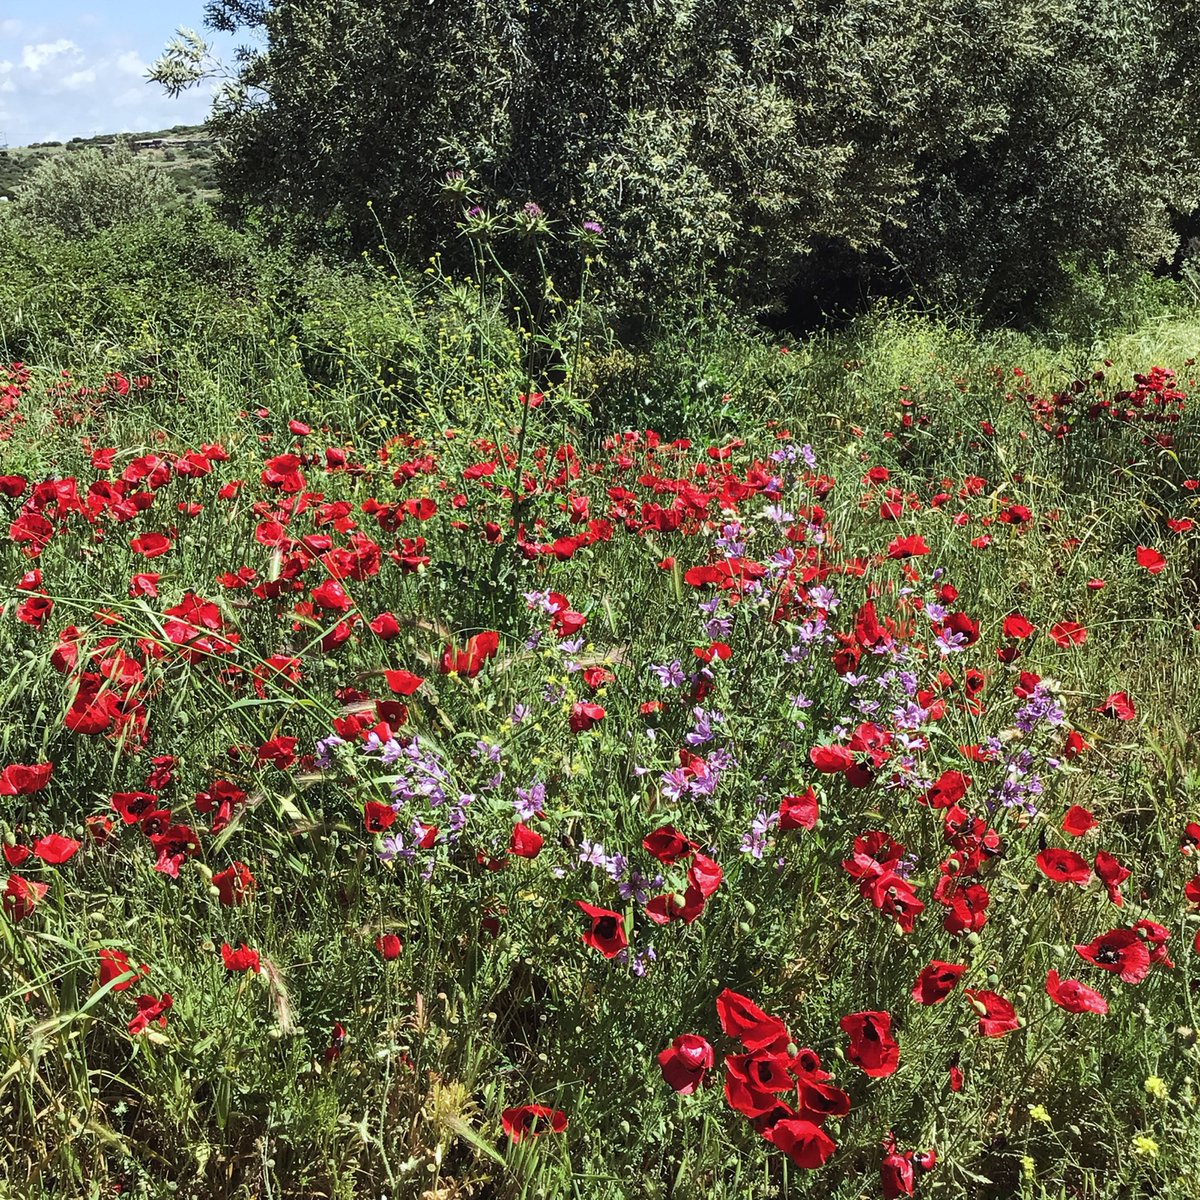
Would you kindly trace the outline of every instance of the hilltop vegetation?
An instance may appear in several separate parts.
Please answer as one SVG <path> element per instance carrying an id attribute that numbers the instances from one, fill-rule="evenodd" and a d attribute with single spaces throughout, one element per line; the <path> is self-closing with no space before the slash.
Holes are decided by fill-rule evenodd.
<path id="1" fill-rule="evenodd" d="M 214 169 L 215 141 L 203 126 L 178 125 L 165 130 L 96 135 L 88 138 L 75 137 L 64 143 L 35 143 L 28 146 L 0 149 L 0 195 L 13 199 L 18 195 L 22 185 L 39 165 L 48 159 L 88 148 L 108 150 L 120 139 L 135 147 L 138 155 L 168 174 L 172 182 L 185 194 L 209 200 L 217 197 Z M 145 142 L 160 142 L 158 146 L 137 146 Z"/>

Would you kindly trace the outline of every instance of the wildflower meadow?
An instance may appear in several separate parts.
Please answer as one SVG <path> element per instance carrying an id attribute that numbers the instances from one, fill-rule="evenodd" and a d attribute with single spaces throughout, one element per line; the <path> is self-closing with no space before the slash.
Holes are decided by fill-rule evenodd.
<path id="1" fill-rule="evenodd" d="M 183 1197 L 1070 1197 L 1195 1195 L 1200 923 L 1200 764 L 1196 760 L 1200 470 L 1192 364 L 1177 347 L 1133 338 L 1072 372 L 1062 356 L 1020 362 L 915 321 L 853 345 L 755 340 L 704 371 L 700 392 L 637 423 L 584 397 L 587 346 L 558 379 L 500 370 L 477 325 L 422 313 L 416 292 L 407 299 L 430 363 L 457 363 L 406 407 L 353 381 L 354 344 L 341 347 L 343 373 L 322 386 L 285 338 L 244 378 L 220 358 L 137 355 L 13 362 L 2 369 L 3 667 L 0 1139 L 8 1195 Z M 453 299 L 463 288 L 429 271 L 425 286 Z"/>
<path id="2" fill-rule="evenodd" d="M 1200 1194 L 1200 26 L 1187 6 L 1140 0 L 598 0 L 473 0 L 215 0 L 78 6 L 9 0 L 0 25 L 0 1200 L 1197 1200 Z"/>

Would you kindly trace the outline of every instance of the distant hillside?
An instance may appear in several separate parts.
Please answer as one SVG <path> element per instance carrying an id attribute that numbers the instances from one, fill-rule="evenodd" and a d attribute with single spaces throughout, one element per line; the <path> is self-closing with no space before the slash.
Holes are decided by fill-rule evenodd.
<path id="1" fill-rule="evenodd" d="M 0 149 L 0 196 L 15 197 L 25 179 L 43 159 L 87 147 L 109 148 L 120 137 L 128 141 L 137 155 L 147 158 L 169 173 L 183 192 L 208 199 L 215 198 L 217 191 L 212 165 L 217 143 L 203 126 L 177 125 L 165 130 L 99 135 L 88 138 L 73 138 L 68 143 L 54 142 L 34 143 L 28 146 Z"/>

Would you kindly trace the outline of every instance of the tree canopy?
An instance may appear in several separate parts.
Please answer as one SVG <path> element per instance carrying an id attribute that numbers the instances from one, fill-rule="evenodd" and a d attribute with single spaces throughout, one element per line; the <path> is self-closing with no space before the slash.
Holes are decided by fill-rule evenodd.
<path id="1" fill-rule="evenodd" d="M 444 4 L 377 0 L 210 0 L 206 20 L 212 28 L 256 35 L 214 108 L 213 124 L 224 139 L 221 186 L 233 205 L 359 247 L 376 244 L 381 226 L 393 247 L 422 258 L 451 239 L 464 204 L 446 204 L 446 173 L 461 172 L 472 200 L 488 214 L 514 213 L 534 201 L 558 231 L 596 220 L 605 228 L 606 293 L 615 305 L 642 312 L 701 279 L 753 307 L 766 307 L 800 279 L 819 297 L 841 277 L 1009 315 L 1050 295 L 1072 269 L 1151 267 L 1177 245 L 1171 219 L 1200 203 L 1200 93 L 1189 80 L 1200 33 L 1182 11 L 1145 0 L 597 0 L 472 0 Z M 198 53 L 179 43 L 158 68 L 160 80 L 175 88 L 197 74 Z M 567 281 L 578 252 L 565 238 L 548 243 L 552 267 Z"/>

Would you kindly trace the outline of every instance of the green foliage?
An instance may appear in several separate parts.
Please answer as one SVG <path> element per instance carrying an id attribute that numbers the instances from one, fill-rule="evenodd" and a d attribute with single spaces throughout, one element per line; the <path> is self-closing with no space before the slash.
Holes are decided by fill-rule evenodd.
<path id="1" fill-rule="evenodd" d="M 8 219 L 0 223 L 0 341 L 12 357 L 54 359 L 86 353 L 91 360 L 160 369 L 191 353 L 203 342 L 217 353 L 263 328 L 251 312 L 260 288 L 269 277 L 269 261 L 256 250 L 253 238 L 223 226 L 205 206 L 189 206 L 96 231 L 91 237 L 68 239 L 35 222 Z"/>
<path id="2" fill-rule="evenodd" d="M 46 228 L 68 238 L 85 238 L 103 230 L 140 221 L 165 212 L 180 203 L 181 195 L 165 174 L 132 154 L 126 144 L 120 142 L 108 153 L 90 147 L 44 160 L 23 184 L 13 205 L 14 215 L 34 227 Z"/>
<path id="3" fill-rule="evenodd" d="M 216 101 L 213 125 L 225 140 L 220 179 L 230 201 L 334 242 L 373 246 L 379 216 L 396 251 L 422 259 L 453 237 L 463 197 L 442 187 L 446 171 L 461 171 L 485 212 L 503 217 L 536 200 L 558 234 L 597 218 L 606 228 L 607 247 L 597 271 L 609 313 L 646 318 L 668 297 L 705 281 L 751 308 L 769 307 L 798 279 L 820 309 L 849 275 L 867 288 L 906 292 L 928 305 L 963 303 L 993 317 L 1025 313 L 1063 292 L 1065 262 L 1127 275 L 1174 252 L 1169 216 L 1198 204 L 1197 91 L 1185 85 L 1198 40 L 1194 21 L 1148 0 L 1055 0 L 1033 7 L 1024 0 L 822 0 L 669 0 L 649 5 L 602 0 L 585 10 L 563 0 L 396 6 L 377 0 L 212 0 L 207 19 L 217 29 L 255 28 L 261 38 Z M 161 82 L 177 91 L 212 68 L 203 43 L 191 35 L 173 46 L 157 70 Z M 572 291 L 579 266 L 573 245 L 546 237 L 546 256 L 559 286 Z"/>

